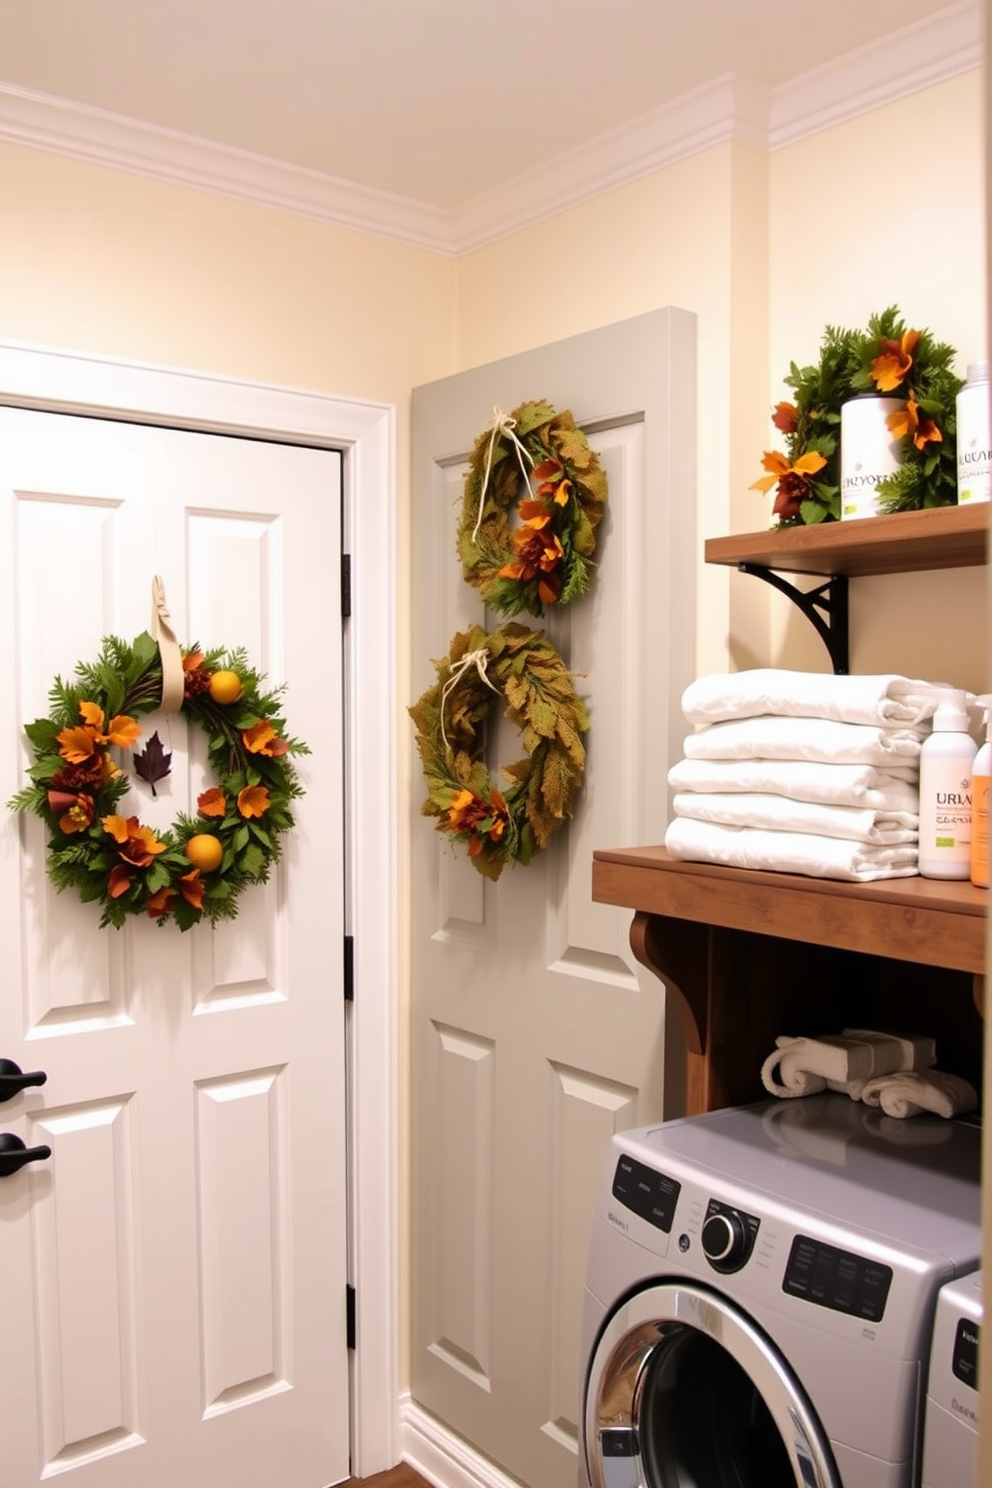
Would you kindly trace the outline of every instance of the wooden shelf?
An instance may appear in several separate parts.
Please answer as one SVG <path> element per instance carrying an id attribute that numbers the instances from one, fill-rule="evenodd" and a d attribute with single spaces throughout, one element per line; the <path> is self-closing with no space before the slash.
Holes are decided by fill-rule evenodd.
<path id="1" fill-rule="evenodd" d="M 858 576 L 983 565 L 987 560 L 990 504 L 948 507 L 812 526 L 803 526 L 708 539 L 704 545 L 705 562 L 733 566 L 752 564 L 783 572 L 798 572 L 824 576 Z"/>
<path id="2" fill-rule="evenodd" d="M 672 859 L 662 846 L 594 850 L 592 875 L 594 901 L 634 910 L 630 941 L 634 955 L 662 981 L 681 1016 L 686 1048 L 686 1103 L 692 1113 L 761 1097 L 760 1064 L 781 1032 L 827 1032 L 847 1026 L 928 1030 L 937 1041 L 942 1068 L 957 1072 L 981 1090 L 988 892 L 966 882 L 930 880 L 919 876 L 859 884 L 785 873 L 759 872 Z M 848 578 L 983 565 L 987 562 L 991 504 L 981 504 L 774 530 L 706 540 L 705 562 L 733 566 L 765 579 L 795 602 L 824 639 L 836 672 L 848 671 Z M 816 575 L 827 581 L 804 591 L 780 574 Z"/>
<path id="3" fill-rule="evenodd" d="M 968 883 L 912 877 L 859 884 L 784 873 L 762 872 L 674 860 L 661 846 L 596 850 L 593 855 L 593 899 L 637 911 L 979 974 L 985 970 L 985 923 L 989 893 Z"/>
<path id="4" fill-rule="evenodd" d="M 858 884 L 783 873 L 754 871 L 675 860 L 661 846 L 596 850 L 593 855 L 593 900 L 635 910 L 629 938 L 635 957 L 660 979 L 680 1016 L 686 1047 L 686 1106 L 692 1113 L 761 1098 L 760 1067 L 778 1034 L 839 1032 L 843 1027 L 895 1028 L 928 1033 L 936 1038 L 941 1068 L 960 1073 L 981 1091 L 987 892 L 969 884 L 913 877 Z"/>

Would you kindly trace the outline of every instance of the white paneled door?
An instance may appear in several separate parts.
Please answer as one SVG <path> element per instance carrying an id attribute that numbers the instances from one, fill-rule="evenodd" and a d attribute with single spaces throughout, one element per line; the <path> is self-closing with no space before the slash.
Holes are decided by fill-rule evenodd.
<path id="1" fill-rule="evenodd" d="M 664 991 L 637 967 L 628 944 L 629 914 L 590 901 L 592 849 L 662 840 L 668 815 L 667 768 L 682 752 L 681 692 L 693 673 L 695 326 L 691 314 L 662 310 L 419 388 L 414 393 L 414 681 L 418 693 L 437 681 L 430 659 L 447 655 L 453 634 L 479 622 L 492 630 L 502 618 L 485 612 L 457 562 L 455 536 L 467 458 L 496 405 L 507 411 L 535 398 L 572 410 L 608 473 L 609 501 L 590 595 L 542 621 L 515 617 L 549 632 L 591 714 L 586 773 L 572 820 L 528 866 L 506 867 L 498 883 L 488 882 L 421 817 L 413 822 L 412 1015 L 413 1400 L 426 1414 L 460 1437 L 530 1488 L 570 1488 L 575 1481 L 580 1362 L 578 1349 L 587 1239 L 597 1181 L 614 1130 L 661 1118 L 664 1108 Z M 488 760 L 492 772 L 523 755 L 519 738 L 507 724 L 491 732 Z"/>
<path id="2" fill-rule="evenodd" d="M 319 1488 L 348 1475 L 344 1046 L 342 989 L 343 897 L 340 456 L 331 451 L 57 414 L 0 409 L 0 779 L 5 801 L 25 780 L 24 722 L 46 714 L 51 681 L 96 658 L 104 635 L 132 639 L 150 624 L 152 576 L 162 575 L 174 627 L 183 643 L 243 648 L 273 683 L 284 683 L 289 730 L 313 746 L 298 768 L 305 791 L 271 883 L 244 892 L 236 920 L 189 931 L 131 920 L 123 930 L 98 929 L 99 908 L 50 889 L 41 822 L 4 813 L 0 831 L 0 1056 L 48 1078 L 0 1106 L 0 1127 L 52 1155 L 0 1180 L 0 1479 L 6 1488 L 27 1488 L 56 1476 L 70 1488 Z M 207 784 L 202 738 L 175 715 L 147 718 L 172 754 L 172 772 L 154 799 L 133 774 L 129 810 L 154 826 L 166 826 Z"/>

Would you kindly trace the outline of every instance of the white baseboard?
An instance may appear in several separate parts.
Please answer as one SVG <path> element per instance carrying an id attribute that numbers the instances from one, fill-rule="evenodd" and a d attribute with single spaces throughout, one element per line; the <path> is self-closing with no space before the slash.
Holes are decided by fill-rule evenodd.
<path id="1" fill-rule="evenodd" d="M 521 1488 L 519 1480 L 509 1477 L 502 1470 L 412 1401 L 409 1393 L 404 1393 L 400 1402 L 400 1427 L 399 1434 L 401 1457 L 435 1488 Z"/>

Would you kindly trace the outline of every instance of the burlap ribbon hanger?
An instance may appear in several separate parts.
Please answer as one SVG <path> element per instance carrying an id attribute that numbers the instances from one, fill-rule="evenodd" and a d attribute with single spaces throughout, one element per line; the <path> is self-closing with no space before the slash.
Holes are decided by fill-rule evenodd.
<path id="1" fill-rule="evenodd" d="M 181 650 L 173 629 L 165 597 L 164 585 L 160 577 L 155 576 L 152 585 L 152 607 L 151 634 L 159 649 L 162 669 L 162 685 L 161 710 L 167 713 L 177 713 L 181 711 L 184 698 L 185 683 Z"/>

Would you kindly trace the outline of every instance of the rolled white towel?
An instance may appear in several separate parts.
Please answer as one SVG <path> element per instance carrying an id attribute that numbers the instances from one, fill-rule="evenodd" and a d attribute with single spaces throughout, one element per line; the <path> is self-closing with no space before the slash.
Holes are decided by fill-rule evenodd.
<path id="1" fill-rule="evenodd" d="M 949 684 L 936 684 L 892 674 L 842 676 L 772 668 L 757 668 L 734 673 L 711 674 L 698 679 L 688 686 L 682 696 L 682 710 L 688 722 L 699 725 L 769 714 L 821 718 L 856 724 L 915 725 L 931 719 L 942 692 Z"/>
<path id="2" fill-rule="evenodd" d="M 883 768 L 865 764 L 793 760 L 683 758 L 670 768 L 668 780 L 674 791 L 721 794 L 748 793 L 773 794 L 794 800 L 891 812 L 905 812 L 919 816 L 918 763 L 901 766 L 897 763 Z"/>
<path id="3" fill-rule="evenodd" d="M 665 837 L 665 846 L 673 858 L 762 871 L 790 872 L 809 876 L 859 882 L 918 874 L 918 850 L 915 843 L 883 847 L 813 834 L 726 827 L 677 816 L 668 826 Z"/>
<path id="4" fill-rule="evenodd" d="M 953 1074 L 929 1069 L 925 1071 L 905 1071 L 882 1076 L 868 1082 L 862 1094 L 863 1102 L 874 1107 L 880 1107 L 886 1115 L 903 1119 L 927 1112 L 948 1118 L 975 1110 L 978 1104 L 977 1093 L 967 1080 Z"/>
<path id="5" fill-rule="evenodd" d="M 683 742 L 683 753 L 686 758 L 724 759 L 781 759 L 863 764 L 878 766 L 918 764 L 922 742 L 930 731 L 907 726 L 888 728 L 798 717 L 768 716 L 717 723 L 686 736 Z"/>
<path id="6" fill-rule="evenodd" d="M 816 1094 L 825 1088 L 846 1095 L 854 1101 L 862 1099 L 866 1088 L 880 1077 L 896 1072 L 918 1070 L 933 1064 L 936 1057 L 935 1042 L 931 1037 L 889 1033 L 883 1031 L 845 1028 L 839 1036 L 778 1036 L 774 1050 L 763 1063 L 761 1070 L 762 1083 L 770 1094 L 786 1098 Z"/>
<path id="7" fill-rule="evenodd" d="M 770 1094 L 788 1098 L 818 1093 L 827 1087 L 845 1092 L 857 1099 L 874 1070 L 875 1046 L 869 1041 L 842 1036 L 804 1037 L 779 1036 L 776 1040 L 776 1048 L 763 1063 L 761 1071 L 762 1084 Z M 857 1092 L 852 1091 L 853 1084 L 858 1086 Z"/>
<path id="8" fill-rule="evenodd" d="M 888 813 L 869 809 L 795 801 L 771 794 L 686 792 L 675 794 L 673 805 L 676 815 L 730 826 L 818 834 L 882 846 L 919 842 L 919 814 L 897 812 Z"/>
<path id="9" fill-rule="evenodd" d="M 782 1077 L 775 1054 L 765 1060 L 761 1070 L 762 1083 L 769 1094 L 785 1099 L 797 1098 L 817 1094 L 826 1089 L 826 1081 L 808 1071 L 800 1069 L 793 1069 L 788 1072 L 788 1078 Z M 775 1077 L 777 1069 L 781 1078 Z"/>

